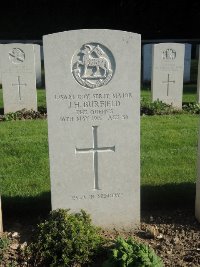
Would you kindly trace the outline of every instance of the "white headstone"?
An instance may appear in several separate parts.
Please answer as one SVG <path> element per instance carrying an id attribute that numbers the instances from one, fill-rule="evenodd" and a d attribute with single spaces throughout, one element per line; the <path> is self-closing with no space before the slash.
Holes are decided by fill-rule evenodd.
<path id="1" fill-rule="evenodd" d="M 199 133 L 199 137 L 198 152 L 198 156 L 197 171 L 198 169 L 197 174 L 196 190 L 196 200 L 195 213 L 196 217 L 200 223 L 200 131 Z"/>
<path id="2" fill-rule="evenodd" d="M 153 44 L 147 44 L 143 45 L 143 80 L 144 84 L 146 82 L 150 82 L 151 80 L 152 61 L 152 50 Z"/>
<path id="3" fill-rule="evenodd" d="M 184 60 L 184 45 L 175 43 L 163 43 L 161 44 L 157 44 L 153 46 L 153 54 L 152 77 L 152 85 L 151 83 L 152 97 L 153 101 L 159 100 L 168 104 L 172 104 L 174 107 L 181 108 L 182 106 L 183 82 Z"/>
<path id="4" fill-rule="evenodd" d="M 2 48 L 2 79 L 3 95 L 4 109 L 4 113 L 15 112 L 22 109 L 32 110 L 37 110 L 37 102 L 36 83 L 35 64 L 35 60 L 34 45 L 28 44 L 5 44 Z"/>
<path id="5" fill-rule="evenodd" d="M 36 44 L 34 44 L 35 63 L 36 80 L 36 86 L 41 87 L 42 83 L 41 70 L 41 50 L 40 45 Z M 2 77 L 1 69 L 2 71 L 1 63 L 1 59 L 3 51 L 1 50 L 3 46 L 3 44 L 0 44 L 0 84 L 2 84 L 2 78 L 1 75 Z"/>
<path id="6" fill-rule="evenodd" d="M 200 45 L 199 47 L 199 56 L 198 65 L 198 69 L 197 84 L 197 103 L 200 103 Z"/>
<path id="7" fill-rule="evenodd" d="M 41 52 L 40 54 L 41 50 L 40 45 L 36 44 L 34 44 L 35 58 L 35 63 L 36 79 L 36 85 L 37 87 L 41 87 L 42 83 L 41 70 Z"/>
<path id="8" fill-rule="evenodd" d="M 191 62 L 191 52 L 192 46 L 191 44 L 187 44 L 186 42 L 185 46 L 185 50 L 184 65 L 184 82 L 190 82 L 190 78 Z"/>
<path id="9" fill-rule="evenodd" d="M 129 229 L 136 226 L 140 219 L 140 132 L 140 103 L 140 68 L 141 40 L 139 34 L 112 30 L 94 30 L 76 30 L 48 35 L 43 38 L 48 117 L 48 125 L 50 160 L 52 208 L 69 208 L 73 211 L 85 210 L 91 214 L 94 223 L 105 228 L 124 228 Z"/>

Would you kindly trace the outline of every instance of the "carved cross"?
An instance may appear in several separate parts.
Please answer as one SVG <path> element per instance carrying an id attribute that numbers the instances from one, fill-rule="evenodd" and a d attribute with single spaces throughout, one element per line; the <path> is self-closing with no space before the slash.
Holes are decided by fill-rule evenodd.
<path id="1" fill-rule="evenodd" d="M 93 153 L 93 162 L 94 180 L 94 190 L 100 190 L 99 185 L 98 168 L 98 153 L 101 152 L 115 152 L 115 146 L 109 147 L 98 147 L 98 141 L 97 130 L 98 126 L 92 126 L 93 140 L 93 146 L 89 148 L 77 148 L 75 149 L 75 153 Z"/>
<path id="2" fill-rule="evenodd" d="M 166 83 L 167 85 L 167 96 L 169 96 L 169 87 L 170 83 L 175 83 L 175 81 L 170 81 L 169 75 L 170 76 L 168 73 L 168 77 L 167 81 L 163 81 L 162 83 Z"/>
<path id="3" fill-rule="evenodd" d="M 11 85 L 13 86 L 17 86 L 18 90 L 19 99 L 21 102 L 21 86 L 27 86 L 27 85 L 25 82 L 24 84 L 20 82 L 20 76 L 17 77 L 18 83 L 15 83 Z"/>

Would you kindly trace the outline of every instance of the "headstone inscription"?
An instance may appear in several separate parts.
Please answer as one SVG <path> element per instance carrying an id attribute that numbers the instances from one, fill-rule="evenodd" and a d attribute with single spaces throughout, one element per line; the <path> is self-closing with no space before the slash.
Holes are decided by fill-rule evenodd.
<path id="1" fill-rule="evenodd" d="M 197 103 L 200 103 L 200 45 L 199 48 L 199 53 L 198 68 L 197 83 Z"/>
<path id="2" fill-rule="evenodd" d="M 152 79 L 152 85 L 151 83 L 152 97 L 153 101 L 159 100 L 168 104 L 172 104 L 173 106 L 178 108 L 182 108 L 182 103 L 183 81 L 184 59 L 184 45 L 175 43 L 164 43 L 160 44 L 153 45 L 153 56 Z"/>
<path id="3" fill-rule="evenodd" d="M 140 165 L 139 154 L 140 144 L 139 139 L 140 103 L 140 66 L 141 40 L 139 34 L 103 29 L 104 30 L 77 30 L 47 35 L 43 38 L 44 51 L 45 79 L 47 95 L 48 125 L 51 183 L 52 209 L 61 208 L 69 208 L 73 211 L 85 210 L 91 214 L 94 223 L 105 228 L 124 228 L 128 229 L 136 226 L 140 219 Z"/>
<path id="4" fill-rule="evenodd" d="M 184 82 L 190 82 L 190 78 L 191 62 L 191 54 L 192 46 L 191 44 L 185 43 L 185 50 L 184 65 Z"/>
<path id="5" fill-rule="evenodd" d="M 36 83 L 35 64 L 34 45 L 26 44 L 5 44 L 2 48 L 2 79 L 3 95 L 4 109 L 4 113 L 13 112 L 23 109 L 32 110 L 30 109 L 37 110 L 37 102 Z"/>
<path id="6" fill-rule="evenodd" d="M 198 155 L 197 170 L 197 175 L 196 190 L 196 198 L 195 213 L 197 219 L 200 223 L 200 133 L 199 131 L 199 136 L 198 151 Z"/>
<path id="7" fill-rule="evenodd" d="M 143 50 L 142 48 L 143 54 L 143 69 L 142 74 L 143 72 L 142 79 L 143 77 L 143 82 L 146 83 L 151 81 L 152 62 L 152 50 L 153 44 L 147 44 L 143 45 Z"/>

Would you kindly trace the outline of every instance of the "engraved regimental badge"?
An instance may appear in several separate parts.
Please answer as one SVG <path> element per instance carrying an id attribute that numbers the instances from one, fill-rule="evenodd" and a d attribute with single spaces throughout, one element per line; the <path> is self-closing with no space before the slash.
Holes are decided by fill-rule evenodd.
<path id="1" fill-rule="evenodd" d="M 115 61 L 111 51 L 104 46 L 100 44 L 96 43 L 89 43 L 83 45 L 80 50 L 75 53 L 72 60 L 72 73 L 76 81 L 81 85 L 87 88 L 92 89 L 100 87 L 109 83 L 113 76 L 115 68 Z"/>
<path id="2" fill-rule="evenodd" d="M 25 53 L 23 52 L 24 51 L 18 48 L 13 48 L 9 53 L 9 59 L 12 63 L 16 64 L 20 64 L 20 63 L 24 62 L 25 58 Z"/>
<path id="3" fill-rule="evenodd" d="M 162 52 L 162 59 L 167 60 L 172 60 L 176 58 L 176 51 L 173 49 L 170 48 L 165 50 Z"/>

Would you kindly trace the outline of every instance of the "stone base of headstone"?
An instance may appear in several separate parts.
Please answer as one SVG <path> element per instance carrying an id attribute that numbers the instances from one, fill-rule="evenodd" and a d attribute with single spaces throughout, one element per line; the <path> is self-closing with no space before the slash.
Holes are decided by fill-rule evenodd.
<path id="1" fill-rule="evenodd" d="M 0 198 L 0 232 L 3 232 L 3 225 L 2 214 L 1 201 L 1 195 Z"/>

